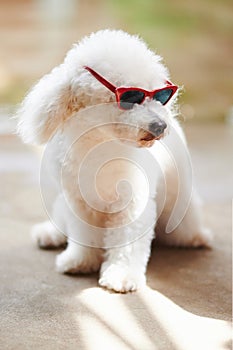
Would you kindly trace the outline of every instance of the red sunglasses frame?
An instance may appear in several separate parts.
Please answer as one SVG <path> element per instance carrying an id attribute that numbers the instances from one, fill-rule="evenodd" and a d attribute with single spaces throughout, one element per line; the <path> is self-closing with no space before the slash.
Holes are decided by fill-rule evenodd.
<path id="1" fill-rule="evenodd" d="M 87 66 L 83 67 L 90 72 L 95 78 L 107 88 L 115 94 L 117 103 L 118 103 L 118 107 L 121 109 L 126 109 L 121 106 L 121 97 L 125 92 L 134 90 L 135 91 L 139 91 L 144 93 L 144 97 L 140 103 L 141 104 L 143 103 L 146 97 L 148 97 L 153 100 L 155 94 L 158 92 L 169 89 L 173 91 L 172 92 L 168 99 L 163 105 L 167 104 L 169 100 L 173 97 L 178 88 L 178 86 L 172 84 L 170 81 L 166 80 L 166 86 L 162 88 L 149 91 L 141 88 L 133 87 L 117 87 L 111 83 L 98 73 L 91 68 Z"/>

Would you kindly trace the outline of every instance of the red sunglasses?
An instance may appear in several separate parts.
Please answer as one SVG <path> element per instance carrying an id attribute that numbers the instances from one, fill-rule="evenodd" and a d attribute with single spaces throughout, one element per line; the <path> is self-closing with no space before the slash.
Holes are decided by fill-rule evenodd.
<path id="1" fill-rule="evenodd" d="M 170 100 L 177 90 L 178 86 L 174 85 L 170 82 L 166 80 L 166 87 L 149 91 L 140 88 L 134 87 L 117 87 L 112 84 L 91 68 L 87 66 L 83 67 L 90 72 L 95 78 L 107 88 L 115 94 L 116 98 L 119 108 L 126 110 L 133 108 L 133 104 L 142 104 L 146 97 L 158 101 L 163 105 L 164 105 Z"/>

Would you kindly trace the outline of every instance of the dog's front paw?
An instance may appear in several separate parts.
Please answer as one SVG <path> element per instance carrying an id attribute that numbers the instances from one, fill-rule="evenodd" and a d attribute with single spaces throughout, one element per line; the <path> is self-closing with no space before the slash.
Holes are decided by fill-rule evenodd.
<path id="1" fill-rule="evenodd" d="M 137 271 L 133 271 L 133 270 L 126 267 L 115 265 L 111 265 L 105 269 L 101 274 L 101 278 L 99 280 L 99 285 L 108 289 L 113 290 L 117 292 L 124 293 L 134 291 L 141 287 L 145 285 L 146 281 L 145 275 Z"/>
<path id="2" fill-rule="evenodd" d="M 41 248 L 56 248 L 62 246 L 66 243 L 66 237 L 55 228 L 51 222 L 47 221 L 44 222 L 39 224 L 37 224 L 32 227 L 31 234 L 33 241 Z"/>
<path id="3" fill-rule="evenodd" d="M 82 248 L 75 250 L 71 250 L 68 248 L 56 257 L 56 270 L 61 273 L 68 273 L 72 274 L 85 273 L 90 273 L 98 271 L 102 260 L 99 251 L 94 252 L 95 248 L 92 252 L 85 252 L 84 250 L 90 248 Z"/>

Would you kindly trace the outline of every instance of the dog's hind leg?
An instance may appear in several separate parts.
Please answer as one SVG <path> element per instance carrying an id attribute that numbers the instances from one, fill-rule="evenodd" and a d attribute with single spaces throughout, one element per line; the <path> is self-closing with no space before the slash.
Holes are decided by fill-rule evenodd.
<path id="1" fill-rule="evenodd" d="M 193 192 L 189 206 L 186 212 L 177 227 L 170 232 L 166 232 L 167 225 L 163 222 L 162 227 L 159 227 L 159 233 L 157 238 L 159 243 L 171 246 L 188 247 L 198 248 L 199 247 L 211 247 L 212 237 L 212 232 L 207 228 L 203 225 L 202 214 L 202 210 L 200 201 L 197 195 Z"/>
<path id="2" fill-rule="evenodd" d="M 156 228 L 157 241 L 167 245 L 189 247 L 209 247 L 211 242 L 212 236 L 210 230 L 206 229 L 203 224 L 201 203 L 196 193 L 193 188 L 193 173 L 191 160 L 184 136 L 179 126 L 174 123 L 166 142 L 165 162 L 166 166 L 164 167 L 165 187 L 163 194 L 159 185 L 158 188 L 157 199 L 160 206 L 158 212 L 161 214 L 158 220 L 158 224 Z"/>

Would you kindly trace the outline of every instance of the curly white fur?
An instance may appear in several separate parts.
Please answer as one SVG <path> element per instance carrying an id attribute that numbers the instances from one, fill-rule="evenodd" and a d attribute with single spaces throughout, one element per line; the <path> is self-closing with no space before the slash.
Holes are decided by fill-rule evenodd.
<path id="1" fill-rule="evenodd" d="M 94 78 L 83 66 L 89 66 L 117 86 L 135 86 L 150 90 L 164 87 L 165 81 L 169 79 L 168 72 L 161 62 L 161 58 L 150 50 L 143 41 L 122 31 L 103 30 L 86 37 L 69 51 L 63 63 L 41 79 L 28 94 L 18 112 L 19 121 L 18 128 L 24 142 L 40 144 L 45 143 L 53 136 L 50 146 L 49 167 L 56 181 L 59 177 L 61 168 L 65 165 L 62 192 L 58 185 L 59 190 L 53 207 L 52 219 L 57 228 L 47 222 L 33 228 L 33 239 L 42 247 L 56 247 L 65 244 L 64 232 L 68 238 L 68 247 L 57 257 L 56 264 L 58 272 L 66 273 L 89 272 L 100 270 L 99 285 L 120 292 L 132 291 L 145 284 L 145 274 L 156 223 L 158 240 L 169 245 L 184 246 L 205 246 L 209 244 L 210 234 L 202 225 L 197 197 L 192 190 L 192 184 L 188 168 L 188 151 L 182 130 L 172 114 L 174 99 L 165 106 L 155 101 L 146 100 L 142 105 L 135 105 L 132 110 L 122 111 L 114 104 L 115 96 Z M 149 149 L 157 165 L 149 176 L 149 187 L 139 168 L 143 167 L 142 158 L 146 157 L 145 148 L 138 147 L 138 140 L 140 132 L 148 127 L 158 117 L 168 125 L 163 142 L 155 141 L 154 146 Z M 131 185 L 131 196 L 126 204 L 129 188 L 124 186 L 122 179 Z M 96 169 L 104 163 L 104 170 L 98 170 L 96 177 L 92 176 Z M 86 172 L 82 172 L 83 162 L 88 160 Z M 173 229 L 172 234 L 164 234 L 168 227 Z M 113 154 L 115 158 L 113 162 L 106 162 Z M 161 189 L 166 185 L 166 197 Z M 153 144 L 144 142 L 145 147 Z M 77 174 L 79 174 L 79 182 L 77 186 Z M 91 156 L 93 149 L 98 150 Z M 118 193 L 115 188 L 120 185 Z"/>

